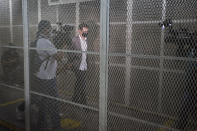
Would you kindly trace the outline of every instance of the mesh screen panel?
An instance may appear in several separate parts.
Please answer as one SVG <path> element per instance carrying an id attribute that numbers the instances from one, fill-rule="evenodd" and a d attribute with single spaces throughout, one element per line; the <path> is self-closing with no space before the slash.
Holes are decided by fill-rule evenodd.
<path id="1" fill-rule="evenodd" d="M 51 59 L 57 59 L 57 70 L 55 80 L 51 79 L 45 80 L 41 79 L 34 74 L 30 73 L 31 85 L 31 106 L 32 114 L 30 118 L 31 122 L 31 130 L 36 130 L 37 125 L 41 129 L 57 130 L 61 128 L 64 130 L 98 130 L 99 126 L 98 127 L 99 120 L 98 116 L 99 98 L 99 53 L 98 55 L 99 47 L 99 25 L 97 24 L 99 21 L 99 9 L 100 5 L 99 2 L 81 2 L 77 5 L 76 3 L 55 5 L 49 6 L 47 0 L 43 0 L 39 1 L 31 1 L 29 4 L 30 9 L 34 9 L 38 8 L 41 12 L 38 12 L 38 17 L 42 20 L 48 20 L 52 25 L 52 34 L 49 39 L 55 46 L 58 49 L 57 54 L 61 54 L 61 56 L 55 56 Z M 89 28 L 88 45 L 86 56 L 87 56 L 88 70 L 86 71 L 79 71 L 79 67 L 75 68 L 71 61 L 80 56 L 82 52 L 73 48 L 72 43 L 73 36 L 78 36 L 78 25 L 83 22 L 88 24 Z M 43 52 L 42 53 L 53 51 L 46 46 L 39 50 L 34 49 L 38 46 L 34 46 L 31 43 L 36 40 L 40 40 L 37 36 L 40 30 L 38 25 L 39 21 L 35 23 L 33 18 L 29 29 L 30 51 L 30 64 L 36 64 L 31 56 L 35 53 Z M 29 11 L 30 16 L 36 13 L 32 10 Z M 30 71 L 34 67 L 30 65 Z M 89 7 L 89 6 L 94 7 L 94 10 Z M 89 8 L 93 11 L 88 11 Z M 31 7 L 32 5 L 36 7 Z M 91 16 L 87 18 L 86 16 Z M 88 13 L 92 14 L 87 15 Z"/>
<path id="2" fill-rule="evenodd" d="M 23 32 L 22 15 L 22 2 L 18 0 L 14 1 L 10 0 L 11 1 L 3 0 L 0 3 L 0 36 L 1 34 L 0 41 L 0 88 L 1 86 L 0 93 L 0 110 L 0 114 L 1 126 L 5 126 L 6 125 L 1 123 L 3 122 L 7 122 L 7 126 L 5 127 L 9 128 L 23 130 L 25 126 L 24 122 L 20 122 L 18 121 L 24 120 L 24 110 L 20 113 L 19 114 L 19 109 L 20 105 L 23 105 L 24 101 L 24 58 L 23 41 L 22 30 Z"/>
<path id="3" fill-rule="evenodd" d="M 5 0 L 2 0 L 1 3 L 1 16 L 3 19 L 1 21 L 1 26 L 4 25 L 4 26 L 9 25 L 10 18 L 9 17 L 10 12 L 8 6 L 9 8 L 9 1 Z"/>
<path id="4" fill-rule="evenodd" d="M 101 35 L 105 34 L 108 29 L 104 29 L 103 23 L 101 17 L 107 15 L 99 13 L 105 9 L 101 9 L 103 0 L 74 0 L 70 2 L 66 0 L 28 0 L 28 39 L 29 49 L 25 48 L 23 35 L 24 29 L 21 0 L 1 0 L 0 5 L 0 54 L 1 58 L 0 79 L 1 91 L 0 108 L 1 116 L 11 120 L 16 118 L 18 107 L 24 107 L 24 81 L 26 85 L 30 84 L 30 94 L 25 94 L 31 98 L 30 115 L 30 130 L 50 130 L 54 131 L 65 130 L 88 131 L 99 131 L 106 128 L 106 131 L 174 131 L 183 130 L 195 131 L 197 127 L 196 118 L 196 85 L 197 49 L 196 45 L 197 39 L 197 20 L 196 16 L 197 8 L 197 2 L 192 0 L 109 0 L 107 7 L 109 7 L 109 24 L 105 26 L 109 29 L 107 51 L 105 62 L 100 52 L 104 52 Z M 88 35 L 85 42 L 78 37 L 80 33 L 87 33 L 86 29 L 79 30 L 79 25 L 85 22 L 88 26 Z M 27 62 L 24 53 L 29 50 L 29 72 L 24 72 Z M 107 88 L 107 99 L 106 103 L 101 103 L 102 99 L 105 95 L 101 88 Z M 14 125 L 20 123 L 21 127 L 25 127 L 24 121 L 17 122 L 13 121 Z M 107 111 L 106 122 L 105 126 L 101 121 L 105 121 L 105 117 L 100 117 Z M 11 109 L 7 106 L 3 107 L 4 103 L 13 103 Z M 44 22 L 43 28 L 40 24 L 40 20 L 46 20 L 51 23 Z M 30 75 L 30 81 L 25 81 L 24 75 Z M 101 83 L 101 78 L 106 75 L 105 83 Z M 38 70 L 34 72 L 35 66 L 39 66 Z M 86 62 L 81 61 L 86 57 Z M 74 46 L 78 42 L 80 46 Z M 24 111 L 23 114 L 22 119 L 24 119 Z M 106 71 L 102 73 L 102 69 Z M 4 114 L 9 114 L 8 117 Z"/>
<path id="5" fill-rule="evenodd" d="M 196 9 L 194 9 L 195 1 L 173 1 L 159 0 L 155 1 L 133 0 L 122 1 L 114 0 L 110 0 L 110 24 L 109 67 L 109 79 L 108 90 L 109 94 L 108 99 L 108 130 L 113 130 L 117 131 L 122 130 L 141 130 L 146 131 L 151 130 L 177 130 L 175 129 L 188 130 L 195 129 L 195 117 L 191 117 L 195 109 L 190 104 L 197 99 L 193 96 L 195 91 L 195 59 L 194 61 L 195 55 L 191 57 L 191 52 L 196 50 L 194 45 L 195 41 L 196 21 L 195 15 Z M 171 27 L 164 25 L 162 29 L 158 24 L 163 22 L 166 19 L 172 19 L 172 25 Z M 119 16 L 123 11 L 127 18 L 123 18 L 124 15 Z M 120 19 L 114 19 L 115 16 Z M 188 111 L 192 111 L 191 115 Z M 188 37 L 184 39 L 183 36 Z M 174 36 L 172 39 L 172 33 Z"/>

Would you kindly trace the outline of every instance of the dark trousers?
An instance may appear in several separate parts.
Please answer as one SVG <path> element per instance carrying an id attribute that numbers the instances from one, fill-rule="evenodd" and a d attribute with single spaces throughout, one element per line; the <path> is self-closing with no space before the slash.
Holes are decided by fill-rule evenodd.
<path id="1" fill-rule="evenodd" d="M 48 118 L 47 115 L 50 117 L 52 128 L 52 130 L 56 130 L 60 128 L 61 128 L 60 121 L 59 110 L 59 106 L 58 101 L 55 100 L 50 98 L 39 96 L 34 96 L 36 101 L 33 102 L 34 104 L 35 102 L 39 109 L 38 123 L 37 127 L 38 125 L 39 130 L 47 129 L 48 128 L 47 119 Z M 56 84 L 56 79 L 46 80 L 42 80 L 37 78 L 35 82 L 36 87 L 35 87 L 37 91 L 35 92 L 38 92 L 48 96 L 56 97 L 57 99 L 58 95 Z"/>
<path id="2" fill-rule="evenodd" d="M 76 81 L 74 91 L 73 98 L 72 98 L 74 102 L 81 104 L 87 105 L 85 104 L 87 104 L 86 95 L 86 78 L 87 74 L 86 71 L 77 70 L 76 72 L 75 70 Z"/>

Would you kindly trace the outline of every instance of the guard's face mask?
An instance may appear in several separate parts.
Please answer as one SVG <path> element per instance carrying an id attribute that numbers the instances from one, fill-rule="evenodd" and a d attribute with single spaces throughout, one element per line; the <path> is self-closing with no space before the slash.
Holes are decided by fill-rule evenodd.
<path id="1" fill-rule="evenodd" d="M 87 37 L 88 35 L 88 33 L 84 33 L 86 32 L 82 33 L 83 38 L 84 37 Z"/>

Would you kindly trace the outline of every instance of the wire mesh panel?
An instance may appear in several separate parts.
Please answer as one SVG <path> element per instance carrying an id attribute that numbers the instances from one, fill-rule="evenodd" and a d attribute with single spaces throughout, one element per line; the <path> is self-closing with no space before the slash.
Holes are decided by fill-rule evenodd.
<path id="1" fill-rule="evenodd" d="M 196 118 L 196 47 L 197 37 L 196 10 L 197 2 L 194 0 L 147 0 L 110 0 L 109 3 L 100 0 L 28 0 L 28 36 L 29 48 L 24 43 L 23 32 L 25 31 L 22 19 L 25 13 L 22 15 L 22 0 L 1 0 L 0 5 L 0 47 L 1 64 L 0 73 L 1 97 L 0 109 L 4 118 L 8 118 L 5 114 L 9 114 L 14 120 L 20 109 L 23 116 L 19 116 L 21 121 L 24 117 L 25 108 L 23 96 L 24 90 L 24 75 L 30 77 L 30 81 L 25 81 L 26 89 L 26 93 L 28 93 L 28 83 L 30 83 L 31 106 L 30 107 L 30 130 L 51 130 L 55 131 L 64 130 L 72 130 L 95 131 L 99 130 L 118 131 L 133 131 L 196 130 Z M 7 108 L 8 103 L 14 103 L 12 109 Z M 29 52 L 29 61 L 27 61 L 27 52 Z M 22 126 L 24 129 L 24 122 L 19 122 Z M 4 96 L 9 92 L 9 97 Z M 29 72 L 27 67 L 29 62 Z M 28 104 L 28 94 L 26 94 Z M 107 116 L 103 115 L 107 112 Z"/>
<path id="2" fill-rule="evenodd" d="M 1 77 L 3 82 L 9 85 L 17 85 L 22 87 L 20 88 L 23 88 L 24 78 L 23 57 L 23 50 L 19 49 L 11 48 L 11 47 L 9 48 L 3 48 L 2 51 L 3 52 L 1 56 L 1 63 L 2 73 Z"/>
<path id="3" fill-rule="evenodd" d="M 196 6 L 196 1 L 179 1 L 157 0 L 153 1 L 135 0 L 110 0 L 110 39 L 109 60 L 108 109 L 108 130 L 118 131 L 127 130 L 147 131 L 150 130 L 195 130 L 196 126 L 194 114 L 195 106 L 190 106 L 196 102 L 195 93 L 196 73 L 196 64 L 195 55 L 196 49 L 195 45 L 196 41 L 196 9 L 193 8 Z"/>
<path id="4" fill-rule="evenodd" d="M 0 41 L 0 88 L 1 86 L 0 93 L 0 113 L 1 111 L 0 116 L 1 126 L 5 126 L 5 122 L 7 124 L 7 128 L 14 129 L 20 129 L 20 130 L 24 129 L 25 125 L 23 121 L 20 120 L 24 120 L 24 110 L 20 112 L 19 110 L 21 102 L 22 104 L 24 100 L 24 51 L 22 47 L 23 47 L 23 37 L 22 10 L 22 2 L 18 0 L 12 1 L 14 0 L 1 0 L 0 3 L 0 36 L 1 34 Z"/>
<path id="5" fill-rule="evenodd" d="M 6 7 L 9 7 L 9 1 L 3 0 L 5 1 L 1 1 L 1 14 L 2 18 L 3 18 L 5 19 L 1 20 L 1 25 L 9 25 L 10 18 L 9 15 L 9 11 L 10 13 L 9 8 Z"/>
<path id="6" fill-rule="evenodd" d="M 82 130 L 87 131 L 98 130 L 98 116 L 99 94 L 99 55 L 98 51 L 99 43 L 99 7 L 100 5 L 98 1 L 90 1 L 72 2 L 58 3 L 58 1 L 38 0 L 39 1 L 29 0 L 28 11 L 30 17 L 35 17 L 29 19 L 29 43 L 30 47 L 29 51 L 30 73 L 31 99 L 31 130 L 42 130 L 46 129 L 51 130 Z M 81 37 L 85 43 L 85 45 L 81 50 L 82 45 L 80 43 Z M 83 56 L 83 65 L 79 66 L 82 60 L 81 56 Z M 82 36 L 83 33 L 88 33 L 88 36 Z M 37 67 L 39 67 L 35 73 L 34 70 Z M 49 59 L 45 59 L 48 55 Z"/>
<path id="7" fill-rule="evenodd" d="M 197 28 L 196 27 L 196 19 L 195 15 L 196 9 L 192 6 L 196 5 L 196 1 L 183 1 L 175 4 L 171 1 L 167 1 L 166 16 L 167 18 L 171 18 L 173 22 L 170 28 L 166 27 L 164 52 L 165 56 L 173 56 L 178 59 L 164 59 L 164 68 L 175 72 L 166 72 L 163 74 L 164 82 L 163 91 L 165 94 L 162 99 L 163 104 L 166 104 L 163 109 L 163 113 L 164 113 L 172 117 L 172 121 L 171 126 L 178 129 L 183 130 L 195 130 L 196 128 L 195 117 L 191 117 L 195 114 L 192 106 L 187 106 L 191 104 L 189 101 L 196 101 L 195 95 L 187 92 L 195 92 L 196 74 L 196 68 L 195 64 L 196 62 L 191 60 L 196 58 L 195 52 L 196 52 L 195 42 L 196 44 L 196 37 L 195 33 Z M 176 37 L 172 38 L 172 30 L 176 33 Z M 170 106 L 172 108 L 165 109 L 166 106 Z M 173 5 L 176 10 L 175 12 L 172 8 Z M 167 83 L 164 81 L 170 81 Z M 179 60 L 178 58 L 183 58 Z M 172 98 L 169 100 L 167 99 Z M 164 97 L 169 97 L 167 98 Z"/>
<path id="8" fill-rule="evenodd" d="M 0 32 L 1 36 L 0 41 L 1 51 L 0 56 L 1 54 L 1 81 L 4 83 L 11 85 L 16 85 L 23 86 L 23 77 L 24 73 L 23 68 L 23 49 L 20 48 L 23 44 L 21 31 L 22 33 L 22 27 L 21 18 L 20 18 L 17 20 L 21 22 L 16 23 L 13 21 L 16 21 L 16 18 L 12 17 L 14 16 L 14 13 L 12 12 L 18 11 L 20 15 L 21 13 L 21 2 L 15 2 L 15 3 L 11 1 L 1 1 L 1 21 L 0 28 L 1 28 Z M 10 9 L 9 11 L 10 5 L 12 9 L 13 10 Z"/>

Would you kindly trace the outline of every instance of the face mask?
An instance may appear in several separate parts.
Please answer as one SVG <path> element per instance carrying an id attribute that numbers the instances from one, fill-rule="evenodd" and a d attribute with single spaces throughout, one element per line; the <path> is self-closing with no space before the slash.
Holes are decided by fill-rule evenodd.
<path id="1" fill-rule="evenodd" d="M 82 33 L 83 38 L 84 37 L 87 37 L 88 35 L 88 33 Z"/>

